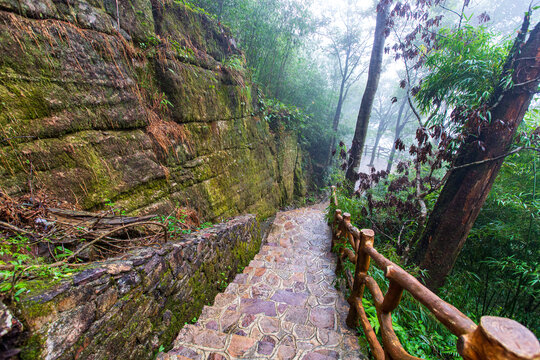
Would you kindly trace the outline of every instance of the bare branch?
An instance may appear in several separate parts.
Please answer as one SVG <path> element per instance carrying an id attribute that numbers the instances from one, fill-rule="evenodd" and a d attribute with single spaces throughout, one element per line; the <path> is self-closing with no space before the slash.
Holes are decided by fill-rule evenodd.
<path id="1" fill-rule="evenodd" d="M 502 155 L 496 157 L 478 161 L 458 166 L 452 168 L 449 170 L 455 170 L 464 168 L 472 166 L 481 165 L 485 163 L 486 163 L 499 160 L 506 157 L 517 153 L 523 150 L 530 150 L 538 152 L 540 152 L 540 148 L 528 147 L 526 147 L 522 146 L 515 149 L 514 150 Z"/>

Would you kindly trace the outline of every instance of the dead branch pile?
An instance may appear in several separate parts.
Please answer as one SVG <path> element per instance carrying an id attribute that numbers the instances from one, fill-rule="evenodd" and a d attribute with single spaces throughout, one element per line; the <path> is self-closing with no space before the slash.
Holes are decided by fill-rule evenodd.
<path id="1" fill-rule="evenodd" d="M 100 260 L 121 254 L 136 247 L 160 245 L 168 240 L 168 226 L 162 222 L 154 215 L 138 217 L 116 215 L 114 211 L 95 213 L 57 208 L 50 206 L 51 203 L 45 195 L 30 197 L 26 197 L 15 199 L 0 191 L 0 248 L 8 251 L 0 252 L 0 259 L 4 264 L 0 266 L 0 270 L 9 270 L 13 268 L 11 262 L 15 253 L 24 253 L 35 259 L 41 258 L 46 266 L 54 266 Z"/>

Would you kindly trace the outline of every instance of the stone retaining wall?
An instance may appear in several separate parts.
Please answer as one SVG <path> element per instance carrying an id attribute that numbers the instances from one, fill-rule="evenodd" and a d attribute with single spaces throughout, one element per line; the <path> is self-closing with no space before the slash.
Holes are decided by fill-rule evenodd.
<path id="1" fill-rule="evenodd" d="M 168 243 L 159 248 L 143 248 L 125 255 L 121 258 L 99 263 L 93 267 L 73 274 L 69 280 L 64 280 L 51 287 L 50 280 L 44 289 L 38 280 L 28 284 L 34 289 L 22 297 L 16 317 L 23 322 L 28 338 L 21 354 L 20 359 L 151 359 L 160 348 L 166 349 L 184 324 L 196 319 L 205 304 L 212 304 L 214 297 L 258 252 L 261 242 L 260 226 L 254 214 L 235 218 L 227 222 Z"/>

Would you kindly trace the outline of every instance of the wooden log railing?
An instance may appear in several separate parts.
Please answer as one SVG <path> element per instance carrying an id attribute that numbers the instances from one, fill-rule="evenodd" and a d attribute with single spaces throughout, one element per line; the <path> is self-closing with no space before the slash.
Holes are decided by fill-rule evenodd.
<path id="1" fill-rule="evenodd" d="M 346 322 L 349 327 L 356 328 L 361 325 L 375 360 L 397 360 L 420 359 L 407 353 L 393 330 L 391 313 L 399 306 L 404 291 L 409 292 L 413 298 L 422 304 L 451 332 L 458 337 L 457 351 L 465 360 L 501 360 L 505 359 L 516 360 L 540 360 L 540 345 L 535 335 L 525 327 L 511 319 L 488 316 L 482 317 L 478 325 L 453 306 L 441 299 L 422 284 L 413 276 L 380 254 L 374 247 L 374 231 L 367 229 L 359 230 L 351 224 L 350 215 L 339 210 L 336 193 L 336 188 L 332 187 L 331 205 L 336 208 L 332 225 L 332 246 L 350 244 L 353 251 L 343 246 L 338 246 L 338 271 L 343 269 L 343 260 L 347 259 L 356 265 L 354 275 L 348 272 L 346 278 L 352 292 L 348 300 L 350 307 Z M 366 287 L 371 294 L 376 310 L 380 328 L 381 344 L 366 314 L 362 301 Z M 371 259 L 382 270 L 389 281 L 389 286 L 385 295 L 382 291 L 376 281 L 368 275 Z"/>

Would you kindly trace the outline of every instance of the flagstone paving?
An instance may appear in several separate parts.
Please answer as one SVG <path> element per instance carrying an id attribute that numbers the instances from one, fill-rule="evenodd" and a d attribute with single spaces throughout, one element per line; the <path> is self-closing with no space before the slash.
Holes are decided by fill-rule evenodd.
<path id="1" fill-rule="evenodd" d="M 336 259 L 330 251 L 331 233 L 324 219 L 324 205 L 320 204 L 310 207 L 278 213 L 265 243 L 252 261 L 216 299 L 212 306 L 205 306 L 196 325 L 186 325 L 180 332 L 171 351 L 158 356 L 159 360 L 176 360 L 269 359 L 294 360 L 367 359 L 362 353 L 355 333 L 346 327 L 345 320 L 348 310 L 348 305 L 343 296 L 334 286 Z"/>

